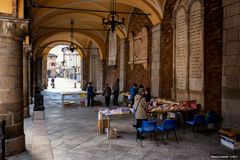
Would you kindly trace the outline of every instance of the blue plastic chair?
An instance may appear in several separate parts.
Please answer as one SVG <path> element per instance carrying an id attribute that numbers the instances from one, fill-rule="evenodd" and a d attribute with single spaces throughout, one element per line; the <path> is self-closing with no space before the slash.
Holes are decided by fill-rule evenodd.
<path id="1" fill-rule="evenodd" d="M 157 130 L 161 131 L 162 133 L 162 138 L 164 143 L 164 132 L 167 132 L 167 139 L 168 137 L 169 131 L 172 130 L 174 132 L 175 138 L 178 144 L 178 141 L 176 133 L 176 120 L 172 119 L 165 119 L 163 123 L 163 125 L 157 126 Z"/>
<path id="2" fill-rule="evenodd" d="M 140 134 L 141 146 L 142 148 L 142 134 L 145 133 L 150 133 L 154 134 L 154 139 L 156 139 L 156 131 L 157 121 L 142 121 L 142 123 L 141 128 L 137 128 L 137 130 Z M 137 142 L 137 138 L 136 136 L 136 140 Z"/>
<path id="3" fill-rule="evenodd" d="M 199 127 L 201 124 L 203 128 L 205 124 L 205 115 L 197 115 L 199 114 L 195 115 L 194 119 L 190 121 L 186 121 L 184 127 L 184 132 L 182 133 L 185 133 L 186 124 L 192 126 L 193 127 L 192 130 L 195 137 L 195 130 L 197 127 L 197 131 Z"/>
<path id="4" fill-rule="evenodd" d="M 211 113 L 206 115 L 205 124 L 206 130 L 208 130 L 208 125 L 210 124 L 214 124 L 216 128 L 218 120 L 218 117 L 216 113 Z"/>

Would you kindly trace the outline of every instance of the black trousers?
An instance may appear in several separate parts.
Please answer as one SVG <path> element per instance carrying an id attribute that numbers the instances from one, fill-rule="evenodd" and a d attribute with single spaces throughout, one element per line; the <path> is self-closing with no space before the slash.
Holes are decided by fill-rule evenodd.
<path id="1" fill-rule="evenodd" d="M 134 103 L 134 98 L 132 98 L 131 101 L 131 107 L 133 107 Z"/>
<path id="2" fill-rule="evenodd" d="M 107 107 L 109 107 L 110 101 L 110 97 L 105 97 L 105 102 Z"/>
<path id="3" fill-rule="evenodd" d="M 139 128 L 141 128 L 142 124 L 142 121 L 147 121 L 147 119 L 136 119 L 136 129 Z M 136 134 L 137 138 L 140 138 L 140 134 L 137 130 L 137 136 Z"/>
<path id="4" fill-rule="evenodd" d="M 114 105 L 118 105 L 118 101 L 119 91 L 114 91 L 113 103 Z"/>
<path id="5" fill-rule="evenodd" d="M 89 96 L 88 94 L 87 99 L 87 105 L 89 108 L 90 104 L 92 108 L 93 106 L 93 100 L 94 96 Z"/>

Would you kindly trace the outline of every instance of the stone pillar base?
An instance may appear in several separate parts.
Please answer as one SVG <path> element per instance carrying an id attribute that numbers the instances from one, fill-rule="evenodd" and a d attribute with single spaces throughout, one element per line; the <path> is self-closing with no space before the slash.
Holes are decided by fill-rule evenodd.
<path id="1" fill-rule="evenodd" d="M 30 117 L 30 113 L 29 108 L 25 107 L 27 108 L 24 108 L 24 118 L 26 118 Z"/>
<path id="2" fill-rule="evenodd" d="M 22 152 L 25 151 L 25 135 L 22 135 L 22 136 L 15 138 L 5 140 L 5 144 L 6 144 L 5 150 L 6 156 L 9 156 L 17 154 Z"/>

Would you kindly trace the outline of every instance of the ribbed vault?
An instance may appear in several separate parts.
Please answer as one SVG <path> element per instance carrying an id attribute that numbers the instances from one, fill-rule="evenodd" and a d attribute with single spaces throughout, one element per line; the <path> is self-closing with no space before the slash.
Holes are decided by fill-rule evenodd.
<path id="1" fill-rule="evenodd" d="M 103 31 L 102 18 L 106 18 L 109 13 L 105 12 L 90 12 L 74 10 L 68 10 L 52 9 L 36 7 L 32 7 L 31 11 L 32 31 L 32 38 L 34 47 L 49 47 L 49 45 L 55 42 L 72 42 L 79 46 L 83 48 L 87 48 L 90 42 L 95 43 L 100 49 L 101 60 L 105 57 L 105 43 L 108 35 L 107 31 Z M 165 3 L 165 0 L 117 0 L 117 11 L 132 13 L 133 8 L 137 8 L 141 9 L 144 13 L 149 14 L 149 18 L 153 25 L 159 24 L 161 21 L 163 13 L 162 9 Z M 35 2 L 41 6 L 63 7 L 66 8 L 83 9 L 105 11 L 109 11 L 109 0 L 50 0 L 35 0 Z M 125 25 L 122 27 L 117 27 L 116 32 L 119 38 L 123 38 L 127 37 L 127 28 L 124 28 L 129 25 L 126 23 L 135 23 L 133 22 L 129 22 L 130 14 L 119 14 L 119 17 L 125 18 Z M 70 21 L 74 19 L 74 28 L 78 29 L 74 31 L 74 36 L 71 40 L 70 33 Z M 35 55 L 43 54 L 42 50 L 36 49 L 34 50 Z M 67 29 L 60 29 L 62 28 L 69 28 Z M 48 29 L 50 28 L 56 28 L 54 29 Z M 45 48 L 44 52 L 46 52 Z"/>

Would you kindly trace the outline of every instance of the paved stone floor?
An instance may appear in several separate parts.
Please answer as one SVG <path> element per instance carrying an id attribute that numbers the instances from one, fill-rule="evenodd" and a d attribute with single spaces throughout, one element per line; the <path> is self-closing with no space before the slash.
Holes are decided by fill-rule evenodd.
<path id="1" fill-rule="evenodd" d="M 197 137 L 194 137 L 190 129 L 188 130 L 186 134 L 182 134 L 182 130 L 179 128 L 177 133 L 179 140 L 179 144 L 176 143 L 172 134 L 170 134 L 167 145 L 164 145 L 161 140 L 156 147 L 156 143 L 147 139 L 143 141 L 143 146 L 141 149 L 140 142 L 135 142 L 135 131 L 132 125 L 134 124 L 134 120 L 132 116 L 118 117 L 113 117 L 111 120 L 111 126 L 118 128 L 120 138 L 116 139 L 108 140 L 106 134 L 100 135 L 97 132 L 97 112 L 100 107 L 81 107 L 78 105 L 74 107 L 62 107 L 61 100 L 61 96 L 57 93 L 44 92 L 44 96 L 45 106 L 46 107 L 45 114 L 45 121 L 47 125 L 47 131 L 53 154 L 54 160 L 116 160 L 114 159 L 123 160 L 155 160 L 159 159 L 168 160 L 201 160 L 210 159 L 210 155 L 219 154 L 224 155 L 229 154 L 237 155 L 240 160 L 239 151 L 234 152 L 220 144 L 219 135 L 217 134 L 213 134 L 206 136 L 197 133 Z M 26 147 L 27 151 L 21 154 L 6 158 L 9 160 L 46 160 L 40 158 L 41 156 L 34 157 L 34 150 L 39 150 L 34 145 L 32 140 L 34 136 L 32 131 L 33 123 L 31 118 L 27 118 L 25 121 Z M 68 97 L 69 100 L 74 99 L 79 102 L 78 97 Z M 41 155 L 48 154 L 44 152 L 39 154 Z M 98 99 L 102 99 L 101 97 L 97 98 Z"/>

